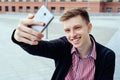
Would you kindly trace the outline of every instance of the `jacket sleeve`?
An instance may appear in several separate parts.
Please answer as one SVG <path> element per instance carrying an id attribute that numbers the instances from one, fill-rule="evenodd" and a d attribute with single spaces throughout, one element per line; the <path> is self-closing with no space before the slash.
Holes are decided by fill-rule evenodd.
<path id="1" fill-rule="evenodd" d="M 115 53 L 114 52 L 110 50 L 110 52 L 108 52 L 108 53 L 105 57 L 104 71 L 103 74 L 103 79 L 100 80 L 113 80 L 114 76 L 115 64 Z"/>
<path id="2" fill-rule="evenodd" d="M 12 38 L 12 41 L 17 44 L 30 54 L 34 55 L 41 56 L 53 59 L 56 59 L 60 57 L 64 54 L 65 50 L 65 41 L 63 41 L 67 39 L 65 39 L 63 40 L 62 38 L 50 41 L 40 41 L 38 45 L 31 45 L 16 41 L 13 36 L 14 36 L 14 32 L 16 31 L 14 31 L 11 38 Z"/>

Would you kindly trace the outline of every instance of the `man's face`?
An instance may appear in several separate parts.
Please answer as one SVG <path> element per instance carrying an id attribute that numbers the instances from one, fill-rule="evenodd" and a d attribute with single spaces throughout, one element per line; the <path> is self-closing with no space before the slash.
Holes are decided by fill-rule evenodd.
<path id="1" fill-rule="evenodd" d="M 89 34 L 91 30 L 92 26 L 90 23 L 88 25 L 84 19 L 83 20 L 81 16 L 76 16 L 74 17 L 69 19 L 63 22 L 64 26 L 64 30 L 66 34 L 66 36 L 68 40 L 71 44 L 73 44 L 74 47 L 79 48 L 85 45 L 89 39 Z"/>

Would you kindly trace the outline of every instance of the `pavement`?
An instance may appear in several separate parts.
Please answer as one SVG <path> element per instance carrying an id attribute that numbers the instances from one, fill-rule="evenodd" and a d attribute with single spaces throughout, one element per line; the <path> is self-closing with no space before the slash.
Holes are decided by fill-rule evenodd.
<path id="1" fill-rule="evenodd" d="M 0 80 L 50 80 L 54 71 L 55 67 L 54 65 L 54 61 L 50 59 L 36 56 L 33 56 L 29 54 L 23 50 L 17 45 L 12 42 L 11 39 L 12 32 L 15 28 L 21 19 L 26 17 L 26 14 L 22 15 L 10 14 L 0 14 L 0 37 L 1 35 L 0 42 Z M 116 54 L 116 66 L 115 71 L 114 80 L 120 80 L 120 75 L 119 77 L 120 72 L 119 70 L 120 66 L 119 62 L 120 60 L 119 55 L 120 57 L 120 40 L 119 42 L 120 34 L 120 16 L 90 16 L 91 21 L 93 25 L 94 26 L 92 31 L 91 34 L 93 34 L 97 41 L 102 44 L 112 49 Z M 59 17 L 60 16 L 55 16 L 55 18 L 50 25 L 48 29 L 48 34 L 46 34 L 46 30 L 44 33 L 46 35 L 44 39 L 48 36 L 48 40 L 53 39 L 61 37 L 63 34 L 64 36 L 63 25 L 58 21 Z"/>

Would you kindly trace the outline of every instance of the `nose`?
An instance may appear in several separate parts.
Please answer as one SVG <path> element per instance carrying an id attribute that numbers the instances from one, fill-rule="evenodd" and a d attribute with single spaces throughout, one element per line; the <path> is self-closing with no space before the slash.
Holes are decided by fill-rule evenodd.
<path id="1" fill-rule="evenodd" d="M 71 30 L 70 35 L 70 36 L 72 39 L 75 38 L 76 34 L 74 30 Z"/>

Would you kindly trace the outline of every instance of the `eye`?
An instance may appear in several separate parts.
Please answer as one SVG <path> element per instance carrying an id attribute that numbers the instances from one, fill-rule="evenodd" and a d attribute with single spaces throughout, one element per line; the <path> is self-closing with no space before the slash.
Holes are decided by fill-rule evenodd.
<path id="1" fill-rule="evenodd" d="M 81 29 L 81 26 L 75 26 L 74 30 L 75 29 L 76 30 Z"/>
<path id="2" fill-rule="evenodd" d="M 70 29 L 65 29 L 65 32 L 68 33 L 70 32 Z"/>

